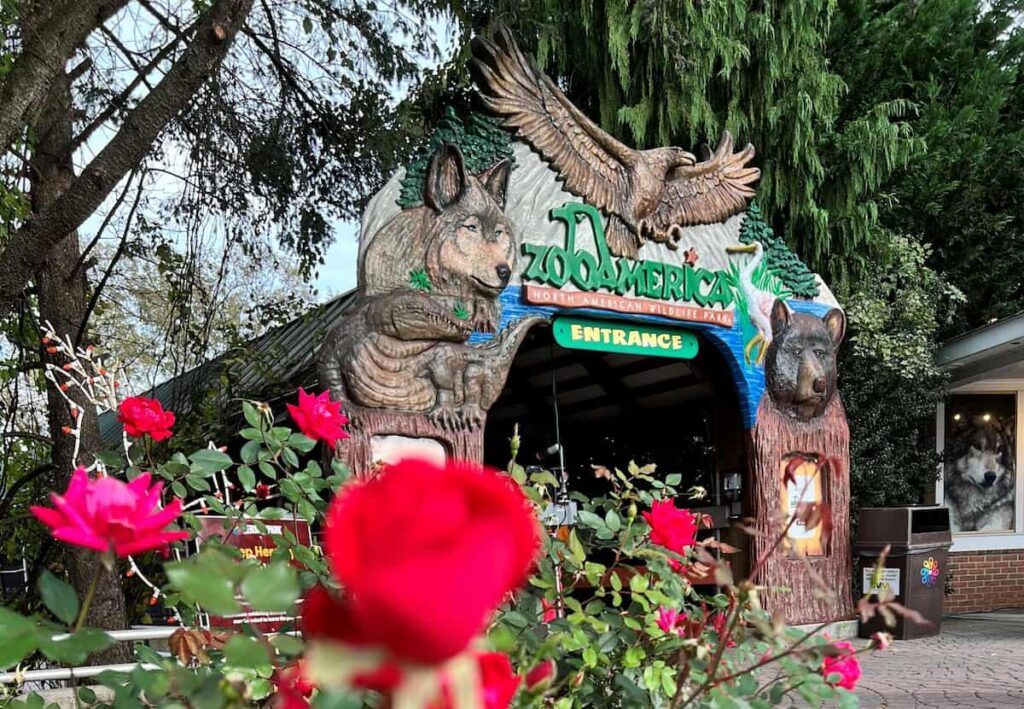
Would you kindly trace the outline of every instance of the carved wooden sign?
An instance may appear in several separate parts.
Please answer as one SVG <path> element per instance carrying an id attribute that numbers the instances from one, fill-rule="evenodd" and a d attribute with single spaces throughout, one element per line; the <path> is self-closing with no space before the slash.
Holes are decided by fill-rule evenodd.
<path id="1" fill-rule="evenodd" d="M 487 412 L 502 391 L 511 363 L 528 329 L 558 315 L 623 322 L 643 346 L 643 332 L 712 346 L 728 361 L 745 427 L 750 431 L 750 457 L 759 515 L 770 520 L 807 492 L 787 489 L 790 464 L 799 457 L 803 477 L 814 479 L 812 494 L 831 505 L 833 528 L 846 527 L 848 435 L 835 387 L 834 351 L 846 324 L 829 290 L 767 226 L 752 199 L 759 174 L 751 145 L 737 150 L 728 132 L 704 162 L 679 146 L 636 151 L 602 130 L 576 107 L 503 30 L 494 40 L 475 39 L 473 65 L 485 114 L 448 111 L 418 158 L 397 174 L 369 202 L 361 223 L 358 288 L 355 303 L 326 339 L 318 356 L 322 383 L 344 402 L 352 421 L 352 435 L 338 452 L 359 472 L 408 450 L 480 459 Z M 820 562 L 844 567 L 849 548 L 834 533 L 829 540 L 802 545 Z M 814 605 L 802 596 L 798 605 L 835 617 L 840 605 Z M 809 355 L 820 350 L 821 377 Z M 848 572 L 830 577 L 842 587 Z M 777 564 L 765 573 L 792 572 Z M 802 352 L 794 366 L 792 348 Z M 783 576 L 763 581 L 789 583 Z"/>

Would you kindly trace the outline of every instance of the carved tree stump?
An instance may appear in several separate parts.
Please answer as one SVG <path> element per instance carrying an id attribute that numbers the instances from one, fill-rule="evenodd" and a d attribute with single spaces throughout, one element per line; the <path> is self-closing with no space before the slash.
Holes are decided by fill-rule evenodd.
<path id="1" fill-rule="evenodd" d="M 372 470 L 373 462 L 373 437 L 393 435 L 438 441 L 444 448 L 447 457 L 469 460 L 483 460 L 483 425 L 475 430 L 451 431 L 434 425 L 425 414 L 364 408 L 349 404 L 348 410 L 357 424 L 349 428 L 349 438 L 339 442 L 336 454 L 357 476 L 365 476 Z"/>
<path id="2" fill-rule="evenodd" d="M 751 558 L 755 561 L 764 555 L 783 530 L 778 521 L 782 511 L 783 459 L 793 454 L 828 457 L 834 461 L 835 468 L 822 478 L 824 500 L 831 509 L 831 537 L 827 540 L 823 556 L 798 558 L 781 544 L 768 558 L 755 580 L 758 584 L 772 588 L 789 588 L 791 592 L 769 591 L 762 598 L 763 607 L 771 611 L 781 611 L 791 624 L 832 621 L 848 617 L 852 613 L 849 509 L 850 499 L 849 476 L 849 433 L 845 413 L 837 395 L 831 401 L 823 414 L 806 422 L 784 415 L 774 405 L 766 394 L 759 406 L 757 422 L 751 432 L 750 480 L 747 485 L 748 515 L 756 520 L 755 526 L 764 535 L 751 538 Z M 822 598 L 811 574 L 823 580 L 833 594 Z"/>

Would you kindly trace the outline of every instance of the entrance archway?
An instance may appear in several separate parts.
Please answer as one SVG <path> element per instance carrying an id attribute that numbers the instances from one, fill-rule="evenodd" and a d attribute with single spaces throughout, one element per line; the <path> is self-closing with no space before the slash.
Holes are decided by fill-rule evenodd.
<path id="1" fill-rule="evenodd" d="M 748 443 L 741 406 L 727 357 L 708 338 L 696 332 L 699 342 L 696 358 L 685 359 L 569 349 L 555 343 L 550 326 L 532 328 L 513 361 L 505 387 L 490 412 L 484 434 L 484 460 L 501 469 L 509 463 L 509 441 L 517 426 L 521 441 L 517 461 L 525 466 L 559 467 L 564 457 L 568 490 L 599 495 L 608 485 L 594 473 L 599 466 L 624 468 L 632 461 L 639 465 L 656 464 L 658 478 L 679 475 L 675 488 L 685 491 L 698 486 L 707 492 L 703 499 L 684 500 L 679 503 L 708 514 L 714 528 L 732 541 L 731 523 L 743 513 L 740 492 L 735 489 L 736 482 L 747 477 Z M 742 554 L 732 559 L 735 568 L 745 566 Z M 562 457 L 556 450 L 561 443 Z"/>

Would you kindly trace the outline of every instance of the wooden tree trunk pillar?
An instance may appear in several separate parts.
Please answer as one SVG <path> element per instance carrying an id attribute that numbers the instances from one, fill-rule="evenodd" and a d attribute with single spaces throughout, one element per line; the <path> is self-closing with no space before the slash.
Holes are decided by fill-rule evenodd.
<path id="1" fill-rule="evenodd" d="M 357 425 L 349 427 L 349 438 L 339 442 L 336 454 L 356 476 L 365 476 L 371 472 L 375 462 L 373 439 L 384 436 L 400 436 L 412 439 L 426 439 L 440 443 L 449 458 L 483 461 L 483 425 L 473 430 L 449 431 L 433 424 L 425 414 L 365 408 L 349 404 L 348 411 Z"/>
<path id="2" fill-rule="evenodd" d="M 756 578 L 757 585 L 769 588 L 762 596 L 762 605 L 770 611 L 781 611 L 790 624 L 814 623 L 844 619 L 852 612 L 849 509 L 850 501 L 849 472 L 849 432 L 844 410 L 838 396 L 834 396 L 821 416 L 804 422 L 780 412 L 766 393 L 760 404 L 756 423 L 751 433 L 748 511 L 761 535 L 751 538 L 751 558 L 756 561 L 769 551 L 791 515 L 784 496 L 784 472 L 787 461 L 795 457 L 831 461 L 831 466 L 820 468 L 821 494 L 831 514 L 831 535 L 825 537 L 822 550 L 812 549 L 804 556 L 795 551 L 795 531 L 768 556 Z M 823 593 L 822 585 L 829 590 Z"/>

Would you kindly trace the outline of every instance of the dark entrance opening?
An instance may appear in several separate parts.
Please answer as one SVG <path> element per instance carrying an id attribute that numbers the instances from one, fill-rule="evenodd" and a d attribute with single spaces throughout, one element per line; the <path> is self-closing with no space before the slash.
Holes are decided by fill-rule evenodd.
<path id="1" fill-rule="evenodd" d="M 540 327 L 531 330 L 516 356 L 502 394 L 489 413 L 485 437 L 485 462 L 503 469 L 509 460 L 509 440 L 517 423 L 522 441 L 518 460 L 523 466 L 540 465 L 551 469 L 560 465 L 554 446 L 560 435 L 569 489 L 594 495 L 608 484 L 595 476 L 593 466 L 626 467 L 631 460 L 640 465 L 656 463 L 658 477 L 680 473 L 679 491 L 696 485 L 708 490 L 704 501 L 688 503 L 690 507 L 709 507 L 718 528 L 727 527 L 729 517 L 740 513 L 739 494 L 724 491 L 742 478 L 746 465 L 746 442 L 735 387 L 723 356 L 709 340 L 701 336 L 697 358 L 689 360 L 564 349 L 554 342 L 550 328 Z"/>

